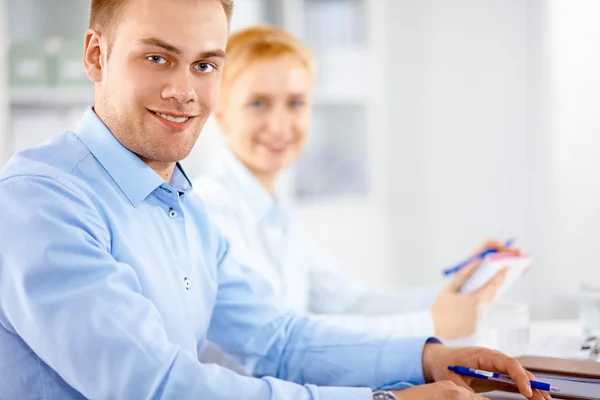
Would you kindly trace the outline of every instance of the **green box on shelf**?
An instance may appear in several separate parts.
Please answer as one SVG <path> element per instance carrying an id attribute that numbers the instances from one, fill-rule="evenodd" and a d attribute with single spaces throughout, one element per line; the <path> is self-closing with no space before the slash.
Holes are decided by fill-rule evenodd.
<path id="1" fill-rule="evenodd" d="M 48 84 L 48 70 L 45 46 L 44 41 L 35 41 L 15 41 L 11 43 L 10 52 L 10 82 L 11 86 L 21 87 L 26 86 L 44 86 Z"/>
<path id="2" fill-rule="evenodd" d="M 52 56 L 53 59 L 51 63 L 53 79 L 54 83 L 59 86 L 82 86 L 91 85 L 83 66 L 83 40 L 79 39 L 64 39 L 61 40 L 58 52 Z"/>

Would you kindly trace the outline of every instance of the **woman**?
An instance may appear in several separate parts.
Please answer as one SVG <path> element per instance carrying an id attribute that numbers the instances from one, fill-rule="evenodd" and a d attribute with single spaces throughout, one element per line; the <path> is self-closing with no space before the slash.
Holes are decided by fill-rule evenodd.
<path id="1" fill-rule="evenodd" d="M 228 43 L 228 60 L 224 70 L 220 103 L 214 116 L 225 136 L 228 147 L 206 175 L 194 185 L 205 201 L 213 218 L 230 241 L 230 249 L 238 259 L 267 278 L 290 307 L 298 311 L 320 315 L 346 325 L 365 324 L 381 330 L 392 329 L 408 336 L 436 335 L 445 339 L 470 336 L 475 330 L 477 304 L 493 297 L 503 281 L 504 274 L 500 273 L 478 292 L 471 295 L 460 295 L 458 289 L 477 265 L 472 265 L 460 272 L 453 282 L 443 288 L 425 288 L 393 293 L 374 288 L 368 288 L 345 274 L 303 232 L 292 210 L 277 196 L 276 185 L 280 172 L 294 161 L 305 147 L 310 125 L 311 95 L 314 79 L 312 58 L 300 42 L 282 30 L 273 27 L 255 26 L 233 34 Z M 500 251 L 509 251 L 500 242 L 488 241 L 482 247 L 495 247 Z"/>

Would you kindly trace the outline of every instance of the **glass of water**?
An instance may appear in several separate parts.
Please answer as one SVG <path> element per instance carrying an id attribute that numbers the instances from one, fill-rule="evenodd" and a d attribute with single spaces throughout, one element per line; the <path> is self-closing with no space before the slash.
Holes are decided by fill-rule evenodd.
<path id="1" fill-rule="evenodd" d="M 500 351 L 510 356 L 519 356 L 526 353 L 529 343 L 530 315 L 528 304 L 517 302 L 494 302 L 496 303 L 481 304 L 478 308 L 477 341 L 478 345 Z"/>
<path id="2" fill-rule="evenodd" d="M 588 284 L 584 284 L 580 287 L 579 296 L 579 316 L 582 326 L 583 332 L 585 336 L 596 336 L 600 335 L 600 286 L 592 286 Z"/>

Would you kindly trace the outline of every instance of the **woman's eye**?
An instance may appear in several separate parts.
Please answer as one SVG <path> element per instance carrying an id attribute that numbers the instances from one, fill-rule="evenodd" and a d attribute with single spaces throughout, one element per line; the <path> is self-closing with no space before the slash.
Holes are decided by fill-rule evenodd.
<path id="1" fill-rule="evenodd" d="M 296 108 L 300 108 L 304 106 L 305 104 L 305 102 L 301 100 L 295 100 L 290 103 L 290 107 L 295 109 Z"/>
<path id="2" fill-rule="evenodd" d="M 207 73 L 208 72 L 212 72 L 214 69 L 213 65 L 206 63 L 198 63 L 200 64 L 196 64 L 196 69 L 200 71 L 201 72 Z"/>
<path id="3" fill-rule="evenodd" d="M 265 103 L 259 100 L 256 100 L 251 103 L 251 107 L 256 109 L 260 109 L 263 108 L 264 104 Z"/>
<path id="4" fill-rule="evenodd" d="M 164 64 L 167 62 L 165 58 L 158 56 L 149 56 L 147 59 L 151 62 L 155 64 Z"/>

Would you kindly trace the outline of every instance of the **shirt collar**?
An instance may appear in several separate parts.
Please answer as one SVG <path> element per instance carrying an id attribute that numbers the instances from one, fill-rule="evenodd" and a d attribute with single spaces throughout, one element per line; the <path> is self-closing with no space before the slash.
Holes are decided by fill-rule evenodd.
<path id="1" fill-rule="evenodd" d="M 179 192 L 180 196 L 186 194 L 192 189 L 192 185 L 191 181 L 180 163 L 177 163 L 172 176 L 171 179 L 170 185 Z"/>
<path id="2" fill-rule="evenodd" d="M 76 134 L 116 183 L 135 208 L 149 196 L 157 187 L 166 184 L 163 178 L 148 166 L 135 154 L 122 145 L 114 136 L 108 128 L 100 119 L 91 107 L 89 106 L 75 131 Z M 191 189 L 191 184 L 183 169 L 178 163 L 174 171 L 171 181 L 171 186 L 183 194 Z"/>
<path id="3" fill-rule="evenodd" d="M 225 170 L 227 180 L 231 180 L 231 184 L 251 210 L 251 211 L 257 222 L 263 221 L 267 218 L 276 220 L 280 222 L 286 222 L 287 216 L 278 197 L 270 194 L 259 182 L 252 174 L 249 170 L 229 149 L 225 149 L 221 158 L 222 166 Z"/>

